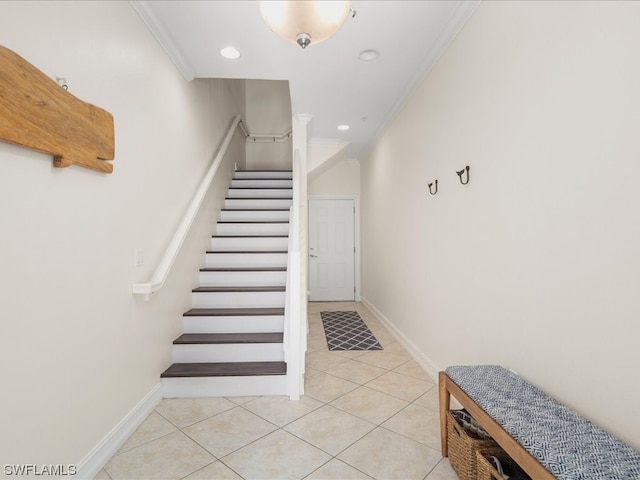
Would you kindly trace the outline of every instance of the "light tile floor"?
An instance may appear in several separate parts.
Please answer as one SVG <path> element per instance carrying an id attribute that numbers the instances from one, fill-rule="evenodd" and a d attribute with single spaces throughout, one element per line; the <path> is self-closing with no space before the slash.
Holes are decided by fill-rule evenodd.
<path id="1" fill-rule="evenodd" d="M 457 480 L 448 460 L 441 458 L 437 386 L 371 312 L 363 304 L 351 302 L 309 303 L 309 328 L 305 393 L 300 401 L 290 401 L 285 397 L 240 397 L 184 399 L 164 399 L 100 472 L 95 479 L 127 480 L 166 479 L 202 480 L 235 479 L 312 479 L 320 480 L 392 479 Z M 383 346 L 383 351 L 353 351 L 331 352 L 327 348 L 320 316 L 322 310 L 356 310 Z"/>

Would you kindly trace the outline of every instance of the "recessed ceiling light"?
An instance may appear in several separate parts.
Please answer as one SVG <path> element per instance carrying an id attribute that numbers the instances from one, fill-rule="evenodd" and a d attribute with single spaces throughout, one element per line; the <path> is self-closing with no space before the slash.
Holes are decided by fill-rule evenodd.
<path id="1" fill-rule="evenodd" d="M 358 57 L 358 58 L 363 61 L 371 61 L 376 59 L 379 57 L 379 53 L 375 50 L 365 50 L 361 52 L 360 53 Z"/>
<path id="2" fill-rule="evenodd" d="M 350 126 L 345 124 L 341 125 L 340 125 L 336 128 L 341 131 L 346 131 L 350 129 Z"/>
<path id="3" fill-rule="evenodd" d="M 222 57 L 233 60 L 240 58 L 241 54 L 235 47 L 231 46 L 229 46 L 222 48 L 219 53 Z"/>

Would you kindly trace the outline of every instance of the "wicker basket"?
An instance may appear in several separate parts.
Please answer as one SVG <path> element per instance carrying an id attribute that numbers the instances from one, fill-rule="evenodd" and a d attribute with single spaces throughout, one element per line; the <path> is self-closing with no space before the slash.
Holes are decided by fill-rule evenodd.
<path id="1" fill-rule="evenodd" d="M 452 467 L 461 480 L 476 480 L 476 468 L 477 462 L 476 451 L 483 449 L 492 449 L 497 447 L 496 441 L 489 439 L 485 439 L 475 438 L 469 435 L 458 423 L 454 418 L 450 410 L 447 414 L 448 455 Z"/>
<path id="2" fill-rule="evenodd" d="M 530 478 L 513 459 L 512 459 L 499 447 L 484 449 L 476 451 L 477 463 L 477 480 L 503 480 L 505 477 L 498 472 L 487 458 L 493 456 L 500 460 L 504 472 L 508 475 L 510 480 L 531 480 Z"/>

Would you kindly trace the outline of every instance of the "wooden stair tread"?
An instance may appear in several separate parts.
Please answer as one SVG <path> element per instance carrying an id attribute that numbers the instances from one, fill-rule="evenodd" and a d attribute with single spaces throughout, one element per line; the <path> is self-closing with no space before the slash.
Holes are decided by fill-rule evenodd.
<path id="1" fill-rule="evenodd" d="M 217 224 L 287 224 L 290 222 L 287 220 L 239 220 L 235 221 L 218 221 Z"/>
<path id="2" fill-rule="evenodd" d="M 242 250 L 243 251 L 233 250 L 209 250 L 205 252 L 208 254 L 227 254 L 231 253 L 232 254 L 286 254 L 289 252 L 286 250 L 252 250 L 248 251 Z"/>
<path id="3" fill-rule="evenodd" d="M 275 316 L 284 315 L 284 308 L 276 307 L 270 307 L 266 308 L 193 308 L 182 314 L 185 316 Z"/>
<path id="4" fill-rule="evenodd" d="M 284 234 L 280 234 L 282 235 L 213 235 L 212 238 L 288 238 L 288 235 Z"/>
<path id="5" fill-rule="evenodd" d="M 264 332 L 262 333 L 218 333 L 214 334 L 208 333 L 204 333 L 184 334 L 174 340 L 173 344 L 232 344 L 279 343 L 283 342 L 283 332 Z"/>
<path id="6" fill-rule="evenodd" d="M 277 212 L 288 211 L 291 209 L 287 208 L 222 208 L 221 211 L 234 212 L 242 211 L 259 212 Z"/>
<path id="7" fill-rule="evenodd" d="M 230 197 L 228 196 L 224 199 L 231 200 L 249 200 L 253 201 L 258 200 L 292 200 L 292 197 Z"/>
<path id="8" fill-rule="evenodd" d="M 176 363 L 170 366 L 166 371 L 161 374 L 161 378 L 182 377 L 205 377 L 228 376 L 252 376 L 275 375 L 286 375 L 286 362 L 229 362 L 227 363 Z"/>
<path id="9" fill-rule="evenodd" d="M 286 271 L 286 267 L 207 267 L 199 269 L 202 272 L 272 272 L 270 271 L 277 272 Z"/>
<path id="10" fill-rule="evenodd" d="M 192 292 L 200 293 L 223 292 L 285 292 L 285 286 L 283 285 L 281 286 L 201 286 L 193 289 Z"/>

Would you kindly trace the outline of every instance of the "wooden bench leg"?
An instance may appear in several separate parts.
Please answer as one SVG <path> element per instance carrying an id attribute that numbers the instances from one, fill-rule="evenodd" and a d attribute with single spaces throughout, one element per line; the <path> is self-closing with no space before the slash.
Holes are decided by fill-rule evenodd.
<path id="1" fill-rule="evenodd" d="M 447 413 L 450 409 L 450 393 L 447 387 L 447 378 L 445 372 L 441 371 L 439 374 L 439 407 L 440 417 L 441 439 L 441 450 L 443 458 L 448 456 L 447 426 Z"/>

